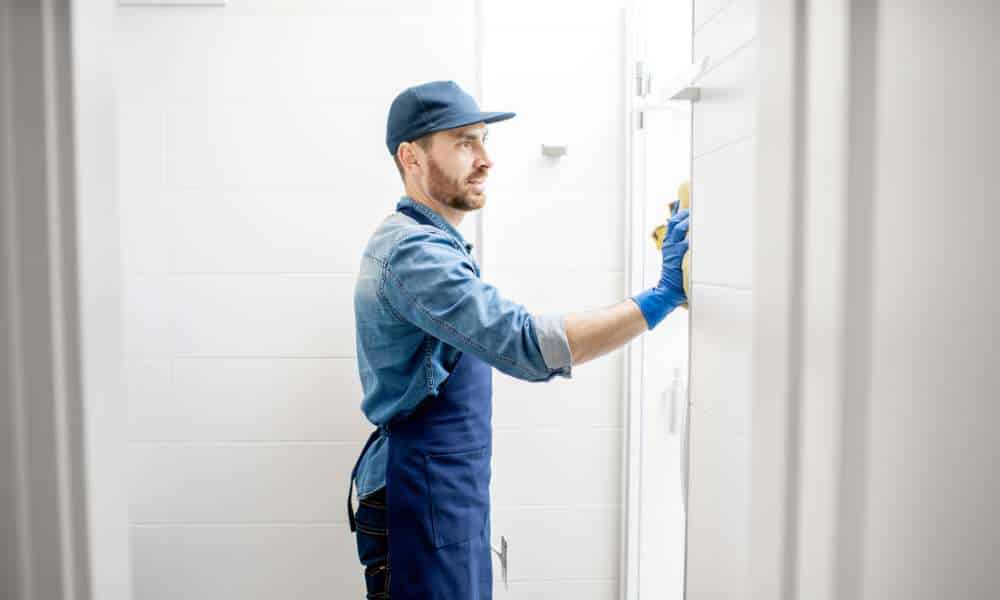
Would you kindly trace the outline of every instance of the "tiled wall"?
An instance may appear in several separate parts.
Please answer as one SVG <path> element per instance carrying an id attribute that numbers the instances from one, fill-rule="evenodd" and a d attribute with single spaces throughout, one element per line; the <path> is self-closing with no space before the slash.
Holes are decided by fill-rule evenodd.
<path id="1" fill-rule="evenodd" d="M 376 223 L 391 211 L 402 187 L 383 143 L 385 111 L 397 90 L 419 80 L 451 77 L 470 89 L 475 81 L 475 16 L 468 2 L 392 3 L 231 1 L 224 7 L 120 7 L 116 16 L 122 222 L 130 444 L 130 514 L 136 599 L 362 598 L 362 576 L 343 508 L 349 470 L 370 427 L 360 414 L 351 295 L 362 244 Z"/>
<path id="2" fill-rule="evenodd" d="M 495 163 L 490 200 L 486 210 L 484 276 L 510 297 L 538 312 L 565 312 L 607 306 L 623 299 L 624 211 L 621 39 L 623 2 L 582 3 L 565 1 L 540 3 L 486 1 L 484 97 L 489 109 L 517 111 L 517 118 L 491 127 L 490 146 Z M 497 373 L 495 383 L 494 520 L 494 544 L 504 535 L 509 541 L 510 592 L 497 582 L 497 597 L 536 599 L 564 596 L 588 600 L 608 600 L 618 597 L 622 422 L 622 354 L 617 352 L 577 368 L 572 379 L 538 384 L 519 382 Z M 540 155 L 542 144 L 567 144 L 569 154 L 555 162 Z"/>
<path id="3" fill-rule="evenodd" d="M 694 58 L 710 57 L 710 70 L 700 81 L 703 97 L 694 105 L 692 199 L 694 205 L 692 227 L 693 271 L 691 357 L 690 489 L 688 522 L 687 593 L 692 600 L 713 600 L 745 597 L 749 525 L 751 366 L 751 238 L 755 159 L 756 0 L 694 0 Z"/>
<path id="4" fill-rule="evenodd" d="M 360 415 L 350 294 L 362 244 L 402 191 L 383 142 L 385 111 L 397 90 L 416 81 L 449 78 L 476 89 L 476 4 L 451 0 L 417 3 L 230 0 L 225 7 L 119 7 L 116 16 L 126 360 L 129 410 L 130 512 L 136 599 L 362 598 L 362 578 L 343 510 L 348 472 L 370 427 Z M 512 298 L 538 311 L 563 312 L 611 304 L 623 298 L 620 4 L 485 2 L 486 107 L 518 111 L 518 118 L 493 127 L 490 144 L 496 165 L 487 212 L 484 276 Z M 611 599 L 618 590 L 621 417 L 621 356 L 617 353 L 579 369 L 572 381 L 525 385 L 497 374 L 494 538 L 510 541 L 511 598 L 533 599 L 568 593 L 583 599 Z M 559 121 L 571 154 L 558 164 L 542 161 L 540 129 Z"/>

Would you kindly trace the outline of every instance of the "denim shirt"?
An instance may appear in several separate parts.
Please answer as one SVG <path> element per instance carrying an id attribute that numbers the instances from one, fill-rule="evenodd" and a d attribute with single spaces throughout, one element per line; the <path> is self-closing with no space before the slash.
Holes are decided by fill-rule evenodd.
<path id="1" fill-rule="evenodd" d="M 469 245 L 454 227 L 433 210 L 404 195 L 397 206 L 409 206 L 427 216 L 436 226 L 424 225 L 397 211 L 385 219 L 372 235 L 363 253 L 354 299 L 358 367 L 363 391 L 362 412 L 378 428 L 409 415 L 424 398 L 435 394 L 463 352 L 469 352 L 504 373 L 523 380 L 546 381 L 557 375 L 571 378 L 571 357 L 562 316 L 532 314 L 523 306 L 503 297 L 496 288 L 482 281 Z M 357 475 L 358 498 L 362 498 L 384 487 L 388 449 L 385 436 L 380 436 L 362 456 Z"/>

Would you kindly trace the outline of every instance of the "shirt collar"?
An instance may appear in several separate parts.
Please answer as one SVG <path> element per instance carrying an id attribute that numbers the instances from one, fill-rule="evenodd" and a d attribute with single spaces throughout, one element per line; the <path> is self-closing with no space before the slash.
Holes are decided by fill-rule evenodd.
<path id="1" fill-rule="evenodd" d="M 421 203 L 417 202 L 408 196 L 402 196 L 397 205 L 397 209 L 404 206 L 408 206 L 418 211 L 428 217 L 437 227 L 450 235 L 458 241 L 470 254 L 474 245 L 465 240 L 461 233 L 443 217 L 432 209 Z"/>

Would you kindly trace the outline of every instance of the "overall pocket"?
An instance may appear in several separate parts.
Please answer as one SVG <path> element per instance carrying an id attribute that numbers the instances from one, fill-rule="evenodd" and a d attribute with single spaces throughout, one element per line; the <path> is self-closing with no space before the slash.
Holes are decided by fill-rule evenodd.
<path id="1" fill-rule="evenodd" d="M 426 455 L 425 461 L 431 512 L 433 543 L 437 548 L 466 541 L 484 532 L 489 512 L 489 485 L 491 472 L 489 446 L 476 449 L 454 453 Z"/>

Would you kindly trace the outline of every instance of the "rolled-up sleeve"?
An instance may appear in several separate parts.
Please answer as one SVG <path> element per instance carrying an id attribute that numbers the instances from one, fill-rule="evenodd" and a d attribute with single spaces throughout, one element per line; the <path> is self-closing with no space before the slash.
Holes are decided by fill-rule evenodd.
<path id="1" fill-rule="evenodd" d="M 397 317 L 412 323 L 434 337 L 465 352 L 470 352 L 499 370 L 519 379 L 545 382 L 555 376 L 571 377 L 571 358 L 563 318 L 555 315 L 532 315 L 525 307 L 502 296 L 497 288 L 481 280 L 470 256 L 445 233 L 428 227 L 409 232 L 397 242 L 384 267 L 380 293 Z"/>
<path id="2" fill-rule="evenodd" d="M 572 360 L 565 327 L 564 317 L 560 315 L 543 315 L 532 315 L 535 333 L 540 347 L 541 353 L 549 370 L 567 369 L 571 367 Z"/>

